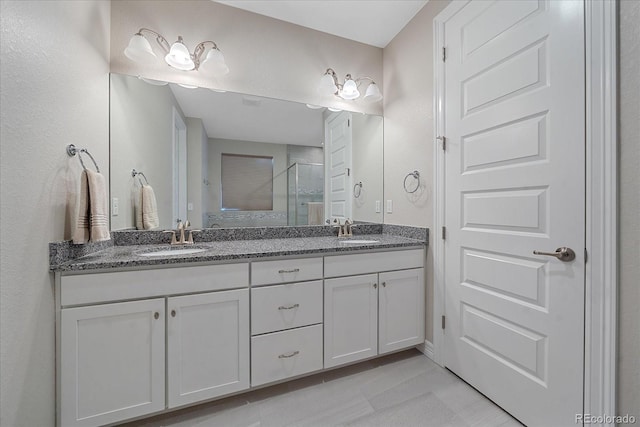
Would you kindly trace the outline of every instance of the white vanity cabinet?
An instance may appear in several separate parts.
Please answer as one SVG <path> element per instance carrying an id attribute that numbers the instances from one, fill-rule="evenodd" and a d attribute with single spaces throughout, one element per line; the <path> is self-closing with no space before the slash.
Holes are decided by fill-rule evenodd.
<path id="1" fill-rule="evenodd" d="M 173 408 L 239 391 L 249 387 L 249 289 L 241 289 L 192 295 L 172 297 L 167 299 L 167 382 L 167 408 Z"/>
<path id="2" fill-rule="evenodd" d="M 97 426 L 110 424 L 225 395 L 249 388 L 249 263 L 68 275 L 56 279 L 58 331 L 57 340 L 58 426 Z"/>
<path id="3" fill-rule="evenodd" d="M 325 257 L 325 278 L 345 274 L 354 274 L 353 276 L 329 278 L 324 281 L 324 368 L 337 366 L 424 343 L 425 313 L 424 250 L 400 251 Z"/>
<path id="4" fill-rule="evenodd" d="M 165 299 L 157 299 L 79 307 L 62 310 L 58 380 L 60 405 L 59 426 L 91 426 L 102 425 L 159 411 L 165 408 Z"/>

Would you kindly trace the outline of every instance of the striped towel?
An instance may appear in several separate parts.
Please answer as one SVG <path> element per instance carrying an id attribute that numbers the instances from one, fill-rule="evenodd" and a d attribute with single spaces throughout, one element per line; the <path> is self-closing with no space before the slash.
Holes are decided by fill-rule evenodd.
<path id="1" fill-rule="evenodd" d="M 80 190 L 78 198 L 77 207 L 76 224 L 73 231 L 72 240 L 74 244 L 83 244 L 88 242 L 90 237 L 89 214 L 89 196 L 87 172 L 83 170 L 80 177 Z"/>
<path id="2" fill-rule="evenodd" d="M 89 198 L 89 213 L 90 235 L 90 241 L 96 242 L 110 239 L 107 194 L 105 177 L 101 174 L 90 170 L 86 170 L 88 184 Z"/>

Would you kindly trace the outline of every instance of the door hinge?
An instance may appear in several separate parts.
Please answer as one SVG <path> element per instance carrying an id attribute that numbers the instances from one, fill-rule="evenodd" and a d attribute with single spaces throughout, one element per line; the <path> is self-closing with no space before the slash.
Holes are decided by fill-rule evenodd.
<path id="1" fill-rule="evenodd" d="M 446 47 L 443 46 L 442 51 L 442 59 L 444 63 L 446 60 Z"/>
<path id="2" fill-rule="evenodd" d="M 441 320 L 441 328 L 444 329 L 445 329 L 446 324 L 445 315 L 442 315 Z"/>
<path id="3" fill-rule="evenodd" d="M 445 152 L 446 150 L 446 137 L 444 136 L 439 136 L 435 138 L 438 139 L 436 140 L 442 141 L 442 148 Z"/>
<path id="4" fill-rule="evenodd" d="M 586 248 L 584 250 L 584 262 L 587 263 L 588 259 L 588 252 Z"/>
<path id="5" fill-rule="evenodd" d="M 350 176 L 350 168 L 346 168 L 347 176 Z"/>
<path id="6" fill-rule="evenodd" d="M 350 119 L 348 119 L 348 127 L 350 127 Z"/>
<path id="7" fill-rule="evenodd" d="M 442 239 L 445 240 L 446 240 L 446 227 L 444 226 L 442 226 Z"/>

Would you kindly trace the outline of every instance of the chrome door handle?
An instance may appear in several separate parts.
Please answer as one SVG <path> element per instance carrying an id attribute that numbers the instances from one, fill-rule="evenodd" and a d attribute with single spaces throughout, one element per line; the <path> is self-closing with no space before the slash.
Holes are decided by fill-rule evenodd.
<path id="1" fill-rule="evenodd" d="M 560 247 L 562 248 L 557 248 L 555 252 L 546 252 L 535 250 L 534 249 L 533 254 L 540 255 L 551 256 L 555 257 L 561 261 L 566 262 L 572 261 L 576 258 L 576 254 L 571 248 L 565 247 Z"/>

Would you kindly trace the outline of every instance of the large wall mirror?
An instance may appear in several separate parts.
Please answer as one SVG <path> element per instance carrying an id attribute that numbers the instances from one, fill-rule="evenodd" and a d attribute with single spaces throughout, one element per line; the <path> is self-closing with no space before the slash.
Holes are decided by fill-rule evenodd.
<path id="1" fill-rule="evenodd" d="M 176 221 L 189 219 L 193 227 L 225 227 L 319 225 L 335 219 L 374 222 L 383 222 L 383 117 L 317 107 L 288 101 L 227 92 L 218 92 L 204 88 L 192 88 L 112 73 L 110 92 L 110 193 L 112 230 L 175 228 Z"/>

